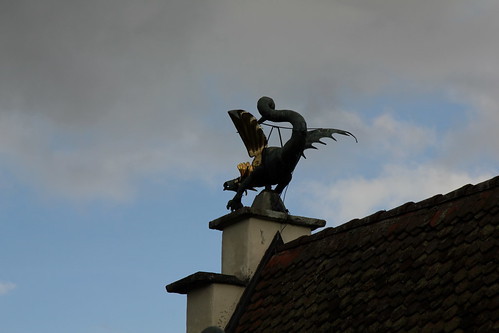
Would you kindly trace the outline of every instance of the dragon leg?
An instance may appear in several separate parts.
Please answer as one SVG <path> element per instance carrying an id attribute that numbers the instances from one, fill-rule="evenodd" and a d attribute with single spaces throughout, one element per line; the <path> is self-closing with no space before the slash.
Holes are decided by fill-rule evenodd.
<path id="1" fill-rule="evenodd" d="M 260 187 L 256 184 L 262 176 L 262 168 L 256 168 L 253 172 L 249 173 L 246 178 L 243 179 L 239 186 L 233 199 L 229 201 L 227 205 L 227 209 L 234 211 L 243 207 L 241 200 L 242 196 L 246 191 L 255 187 Z"/>
<path id="2" fill-rule="evenodd" d="M 274 192 L 275 192 L 280 195 L 282 192 L 290 182 L 292 178 L 292 173 L 289 173 L 282 181 L 278 183 L 274 190 Z"/>

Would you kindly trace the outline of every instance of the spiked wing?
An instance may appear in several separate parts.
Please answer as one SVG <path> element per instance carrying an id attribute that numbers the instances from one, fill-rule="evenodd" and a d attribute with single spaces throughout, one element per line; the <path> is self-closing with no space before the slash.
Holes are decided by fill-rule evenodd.
<path id="1" fill-rule="evenodd" d="M 232 110 L 228 112 L 247 150 L 250 157 L 255 157 L 260 155 L 263 150 L 267 145 L 267 139 L 261 127 L 258 123 L 257 119 L 250 113 L 246 111 L 242 110 Z"/>
<path id="2" fill-rule="evenodd" d="M 303 149 L 318 149 L 312 144 L 319 143 L 325 145 L 326 143 L 320 140 L 323 138 L 330 138 L 337 141 L 333 136 L 333 134 L 339 134 L 347 136 L 350 136 L 354 138 L 356 142 L 358 142 L 357 138 L 350 132 L 338 129 L 326 128 L 322 128 L 309 131 L 307 133 L 305 148 Z"/>

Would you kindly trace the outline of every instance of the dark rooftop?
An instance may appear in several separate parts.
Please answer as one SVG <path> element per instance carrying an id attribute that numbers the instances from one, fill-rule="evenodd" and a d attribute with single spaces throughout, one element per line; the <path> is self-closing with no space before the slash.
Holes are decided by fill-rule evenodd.
<path id="1" fill-rule="evenodd" d="M 328 228 L 311 236 L 303 237 L 272 249 L 272 255 L 266 256 L 244 293 L 234 315 L 226 328 L 227 332 L 473 332 L 499 332 L 499 176 L 474 186 L 468 185 L 445 195 L 439 195 L 417 203 L 408 203 L 389 211 L 382 211 L 362 219 L 357 219 L 335 228 Z"/>

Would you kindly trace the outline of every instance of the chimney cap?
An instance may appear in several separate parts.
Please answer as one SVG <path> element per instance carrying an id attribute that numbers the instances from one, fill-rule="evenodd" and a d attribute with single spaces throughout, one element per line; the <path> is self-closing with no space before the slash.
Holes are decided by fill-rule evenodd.
<path id="1" fill-rule="evenodd" d="M 186 294 L 195 289 L 203 287 L 207 285 L 216 283 L 220 284 L 224 284 L 242 286 L 246 286 L 246 282 L 232 275 L 223 274 L 206 272 L 197 272 L 190 275 L 166 286 L 167 293 L 171 293 Z"/>
<path id="2" fill-rule="evenodd" d="M 326 225 L 326 221 L 322 219 L 311 218 L 291 215 L 287 213 L 269 210 L 260 209 L 252 207 L 244 207 L 242 208 L 209 222 L 209 228 L 222 231 L 227 227 L 245 219 L 252 217 L 284 224 L 288 224 L 298 226 L 309 227 L 312 231 L 318 228 L 324 227 Z"/>

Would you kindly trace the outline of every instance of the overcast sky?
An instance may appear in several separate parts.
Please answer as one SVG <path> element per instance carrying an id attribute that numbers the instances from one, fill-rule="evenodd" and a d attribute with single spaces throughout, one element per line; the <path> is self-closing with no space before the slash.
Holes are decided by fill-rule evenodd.
<path id="1" fill-rule="evenodd" d="M 224 181 L 238 176 L 236 164 L 250 159 L 226 112 L 231 109 L 244 109 L 257 115 L 256 102 L 263 94 L 274 98 L 277 108 L 298 110 L 312 127 L 332 127 L 348 130 L 357 136 L 359 143 L 345 136 L 307 153 L 307 159 L 300 162 L 284 199 L 291 214 L 325 219 L 333 226 L 411 201 L 417 201 L 498 175 L 499 165 L 499 39 L 499 2 L 491 0 L 327 0 L 300 1 L 86 0 L 1 0 L 0 23 L 0 327 L 1 333 L 48 332 L 100 333 L 117 332 L 183 332 L 185 317 L 185 296 L 165 294 L 164 285 L 200 270 L 220 272 L 220 234 L 207 228 L 208 222 L 227 213 L 225 206 L 232 194 L 221 190 Z M 244 204 L 251 205 L 251 196 L 242 198 Z"/>

